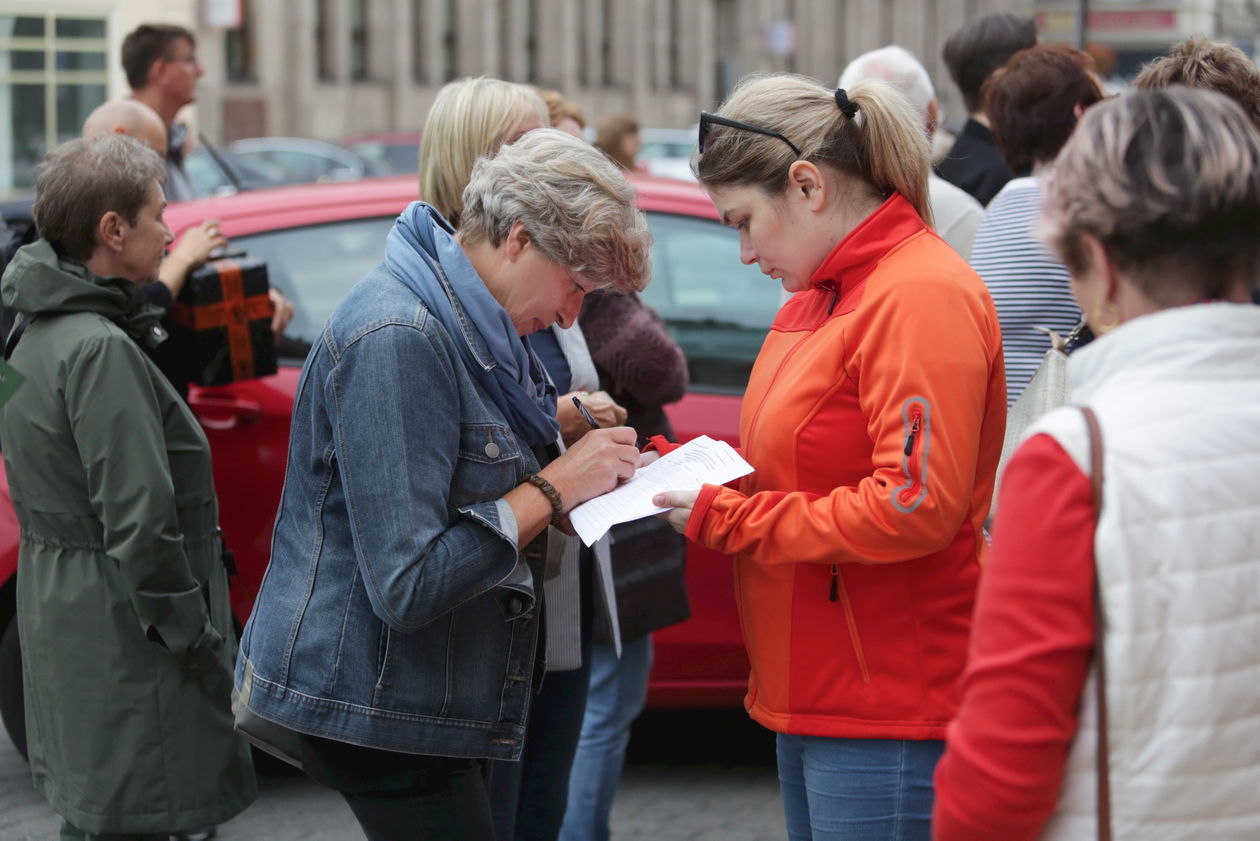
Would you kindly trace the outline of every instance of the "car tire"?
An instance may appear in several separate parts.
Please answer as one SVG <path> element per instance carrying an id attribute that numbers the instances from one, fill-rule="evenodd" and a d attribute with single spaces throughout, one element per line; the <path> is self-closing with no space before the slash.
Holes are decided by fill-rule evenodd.
<path id="1" fill-rule="evenodd" d="M 17 618 L 11 618 L 0 639 L 0 717 L 9 736 L 21 755 L 27 759 L 27 735 L 24 708 L 22 661 Z"/>

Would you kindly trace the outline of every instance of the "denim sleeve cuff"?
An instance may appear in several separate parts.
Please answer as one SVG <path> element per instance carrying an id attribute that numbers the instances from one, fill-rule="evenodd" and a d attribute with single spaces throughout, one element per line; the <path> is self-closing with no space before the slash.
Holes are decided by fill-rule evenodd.
<path id="1" fill-rule="evenodd" d="M 519 545 L 519 528 L 517 520 L 510 506 L 505 499 L 501 498 L 492 502 L 482 502 L 459 508 L 460 512 L 484 525 L 511 545 L 516 550 Z"/>

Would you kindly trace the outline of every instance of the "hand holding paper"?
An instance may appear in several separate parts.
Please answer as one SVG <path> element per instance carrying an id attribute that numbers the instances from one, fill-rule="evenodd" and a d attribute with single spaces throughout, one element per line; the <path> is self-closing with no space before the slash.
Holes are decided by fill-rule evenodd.
<path id="1" fill-rule="evenodd" d="M 723 484 L 752 472 L 753 468 L 728 444 L 704 436 L 700 436 L 654 462 L 639 469 L 631 479 L 605 495 L 592 499 L 570 510 L 570 519 L 576 532 L 588 546 L 605 534 L 612 525 L 637 519 L 668 510 L 654 505 L 652 499 L 657 493 L 684 490 L 699 490 L 703 484 Z"/>

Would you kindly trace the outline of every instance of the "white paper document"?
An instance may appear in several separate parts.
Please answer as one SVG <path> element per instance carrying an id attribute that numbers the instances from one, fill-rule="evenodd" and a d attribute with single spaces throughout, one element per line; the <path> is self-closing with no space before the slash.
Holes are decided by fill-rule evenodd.
<path id="1" fill-rule="evenodd" d="M 653 505 L 652 497 L 660 492 L 699 490 L 703 484 L 724 484 L 752 472 L 753 468 L 728 444 L 705 436 L 699 436 L 650 464 L 637 470 L 631 479 L 605 495 L 590 500 L 570 510 L 570 519 L 576 532 L 588 547 L 606 533 L 611 526 L 670 510 Z"/>

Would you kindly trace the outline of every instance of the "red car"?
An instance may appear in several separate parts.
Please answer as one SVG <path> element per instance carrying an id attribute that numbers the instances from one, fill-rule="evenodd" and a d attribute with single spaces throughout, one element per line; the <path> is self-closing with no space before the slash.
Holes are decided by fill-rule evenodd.
<path id="1" fill-rule="evenodd" d="M 296 314 L 279 349 L 283 362 L 272 377 L 213 388 L 193 388 L 188 399 L 211 443 L 225 539 L 236 555 L 239 574 L 232 584 L 233 610 L 242 625 L 250 611 L 268 561 L 273 523 L 283 481 L 293 399 L 302 361 L 344 292 L 382 259 L 386 234 L 400 210 L 417 196 L 414 176 L 266 190 L 171 205 L 165 215 L 176 236 L 205 218 L 216 217 L 235 248 L 267 260 L 271 281 L 292 301 Z M 688 356 L 692 384 L 687 397 L 667 409 L 680 441 L 704 433 L 737 444 L 739 402 L 750 368 L 779 303 L 779 286 L 739 261 L 736 232 L 719 224 L 712 204 L 696 184 L 635 177 L 639 206 L 647 213 L 653 233 L 653 279 L 643 297 L 663 315 Z M 735 706 L 743 696 L 748 666 L 738 627 L 729 558 L 691 544 L 687 556 L 687 579 L 693 618 L 658 633 L 648 703 L 656 707 Z M 20 662 L 15 607 L 18 525 L 0 473 L 0 714 L 14 741 L 24 748 Z"/>

